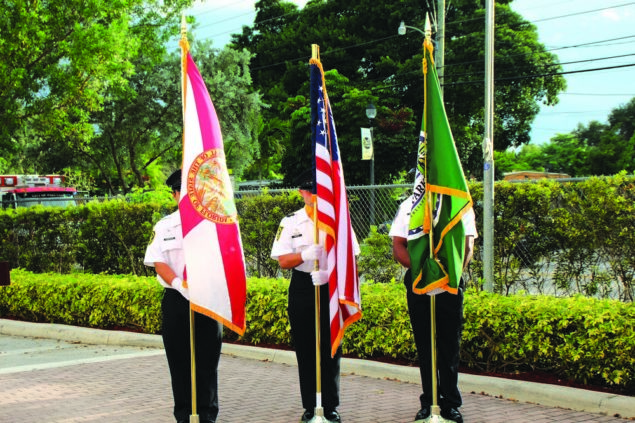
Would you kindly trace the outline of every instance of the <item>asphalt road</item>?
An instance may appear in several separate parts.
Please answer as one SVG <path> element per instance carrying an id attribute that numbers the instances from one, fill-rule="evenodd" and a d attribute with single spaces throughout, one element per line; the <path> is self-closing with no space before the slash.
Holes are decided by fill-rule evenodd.
<path id="1" fill-rule="evenodd" d="M 164 355 L 163 349 L 154 348 L 114 345 L 97 345 L 53 339 L 10 336 L 0 336 L 0 374 L 43 369 L 86 363 L 91 363 L 115 360 L 125 358 L 158 355 Z"/>

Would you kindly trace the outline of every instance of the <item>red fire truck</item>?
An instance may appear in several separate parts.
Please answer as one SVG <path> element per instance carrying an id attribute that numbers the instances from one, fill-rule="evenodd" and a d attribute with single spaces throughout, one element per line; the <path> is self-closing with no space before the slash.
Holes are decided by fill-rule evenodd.
<path id="1" fill-rule="evenodd" d="M 75 188 L 63 186 L 64 180 L 64 175 L 0 175 L 0 197 L 3 208 L 29 207 L 39 204 L 47 206 L 62 207 L 76 204 L 75 199 L 77 191 Z"/>

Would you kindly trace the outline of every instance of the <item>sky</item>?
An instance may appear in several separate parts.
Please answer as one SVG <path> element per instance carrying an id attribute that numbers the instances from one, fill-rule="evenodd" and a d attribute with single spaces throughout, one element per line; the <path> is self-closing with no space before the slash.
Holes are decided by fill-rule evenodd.
<path id="1" fill-rule="evenodd" d="M 554 106 L 541 106 L 541 110 L 532 125 L 531 142 L 535 144 L 543 144 L 559 133 L 571 133 L 580 123 L 586 125 L 593 120 L 606 123 L 611 110 L 624 105 L 635 96 L 635 65 L 612 69 L 598 69 L 635 64 L 635 0 L 514 0 L 510 7 L 537 27 L 539 40 L 550 51 L 558 56 L 564 72 L 578 72 L 565 74 L 568 89 L 559 95 L 559 103 Z M 229 41 L 232 33 L 240 33 L 243 25 L 252 25 L 255 15 L 254 0 L 198 0 L 194 7 L 188 11 L 200 24 L 195 31 L 197 38 L 212 39 L 214 47 L 221 48 Z M 302 8 L 307 0 L 293 0 Z M 403 16 L 407 24 L 407 16 Z"/>

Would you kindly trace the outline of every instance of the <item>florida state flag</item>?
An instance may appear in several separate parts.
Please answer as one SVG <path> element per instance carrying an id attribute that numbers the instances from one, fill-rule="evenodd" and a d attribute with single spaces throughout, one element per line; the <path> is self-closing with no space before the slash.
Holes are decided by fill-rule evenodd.
<path id="1" fill-rule="evenodd" d="M 227 167 L 220 125 L 206 86 L 189 51 L 187 40 L 181 39 L 182 52 L 183 130 L 183 155 L 181 196 L 179 204 L 183 235 L 183 246 L 185 254 L 185 279 L 189 290 L 192 309 L 213 318 L 239 334 L 244 334 L 245 327 L 246 276 L 244 258 L 232 187 Z"/>

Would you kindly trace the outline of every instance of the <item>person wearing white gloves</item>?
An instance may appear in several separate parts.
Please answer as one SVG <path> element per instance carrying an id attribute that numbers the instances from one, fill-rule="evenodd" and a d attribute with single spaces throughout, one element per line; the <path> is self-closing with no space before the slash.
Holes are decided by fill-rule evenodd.
<path id="1" fill-rule="evenodd" d="M 412 293 L 411 263 L 408 248 L 408 230 L 413 198 L 411 196 L 402 202 L 389 232 L 393 242 L 393 257 L 407 269 L 404 279 L 408 309 L 418 355 L 422 389 L 420 400 L 421 407 L 415 417 L 416 423 L 430 418 L 433 401 L 433 378 L 431 366 L 432 361 L 430 311 L 430 296 Z M 458 374 L 460 354 L 460 344 L 463 325 L 463 303 L 465 283 L 462 277 L 457 294 L 441 293 L 436 296 L 435 304 L 437 316 L 443 316 L 436 319 L 437 399 L 441 416 L 445 421 L 464 423 L 459 409 L 463 403 L 458 384 Z M 465 253 L 463 266 L 464 270 L 470 261 L 473 253 L 474 239 L 478 237 L 473 209 L 470 209 L 462 218 L 465 230 Z"/>
<path id="2" fill-rule="evenodd" d="M 187 423 L 192 412 L 189 318 L 190 309 L 188 288 L 183 279 L 185 263 L 182 241 L 182 227 L 178 210 L 158 221 L 154 228 L 154 236 L 147 248 L 143 264 L 156 268 L 158 282 L 165 288 L 162 301 L 162 336 L 170 372 L 174 403 L 174 417 L 178 423 Z M 197 399 L 197 413 L 201 423 L 215 423 L 219 411 L 217 389 L 217 372 L 222 343 L 222 327 L 217 321 L 199 313 L 195 313 L 195 336 Z M 180 168 L 167 178 L 166 184 L 172 189 L 174 199 L 178 202 L 180 198 L 181 178 Z"/>
<path id="3" fill-rule="evenodd" d="M 297 359 L 303 411 L 300 422 L 307 422 L 313 418 L 316 404 L 316 348 L 315 325 L 315 286 L 320 286 L 321 377 L 321 395 L 325 418 L 331 422 L 342 422 L 336 408 L 339 406 L 339 391 L 341 347 L 336 351 L 335 357 L 331 357 L 330 346 L 329 302 L 328 279 L 326 268 L 326 257 L 323 246 L 315 243 L 313 216 L 313 196 L 314 186 L 313 181 L 309 179 L 300 184 L 299 191 L 304 200 L 305 207 L 283 218 L 279 226 L 272 248 L 271 257 L 279 262 L 281 269 L 293 269 L 288 294 L 288 315 L 290 320 L 292 340 Z M 321 269 L 315 270 L 316 259 Z"/>

